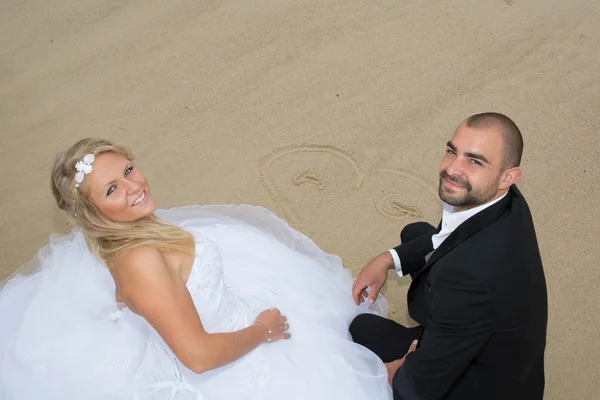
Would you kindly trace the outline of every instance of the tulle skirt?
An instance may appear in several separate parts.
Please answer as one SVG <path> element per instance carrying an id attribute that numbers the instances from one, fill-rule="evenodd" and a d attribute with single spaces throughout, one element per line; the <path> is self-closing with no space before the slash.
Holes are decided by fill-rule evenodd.
<path id="1" fill-rule="evenodd" d="M 375 307 L 355 306 L 351 298 L 352 277 L 339 257 L 323 252 L 315 243 L 269 211 L 261 207 L 216 205 L 184 207 L 157 211 L 157 215 L 183 228 L 204 236 L 216 243 L 223 258 L 224 281 L 229 291 L 259 307 L 278 307 L 290 320 L 292 339 L 264 344 L 232 364 L 201 374 L 194 374 L 179 363 L 159 336 L 143 318 L 119 306 L 115 301 L 115 285 L 106 267 L 89 252 L 81 233 L 77 229 L 65 236 L 53 235 L 49 245 L 39 250 L 38 255 L 6 282 L 0 290 L 0 399 L 61 399 L 262 399 L 392 399 L 386 368 L 376 355 L 351 340 L 347 328 L 353 317 L 362 312 L 373 312 L 386 317 L 387 305 L 381 296 Z M 203 307 L 197 307 L 202 319 Z"/>

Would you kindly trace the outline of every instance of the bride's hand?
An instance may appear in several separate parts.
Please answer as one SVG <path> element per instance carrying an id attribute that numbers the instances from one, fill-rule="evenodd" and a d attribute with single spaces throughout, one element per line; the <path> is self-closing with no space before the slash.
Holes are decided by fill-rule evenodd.
<path id="1" fill-rule="evenodd" d="M 289 327 L 286 317 L 281 315 L 280 311 L 275 308 L 264 311 L 257 316 L 254 324 L 261 327 L 265 330 L 265 337 L 263 342 L 273 342 L 282 339 L 289 339 L 291 336 L 287 331 Z"/>

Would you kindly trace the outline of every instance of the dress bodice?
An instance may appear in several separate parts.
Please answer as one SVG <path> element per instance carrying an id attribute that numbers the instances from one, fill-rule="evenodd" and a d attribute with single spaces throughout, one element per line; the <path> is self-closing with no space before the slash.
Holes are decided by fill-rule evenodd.
<path id="1" fill-rule="evenodd" d="M 228 289 L 224 278 L 222 257 L 216 244 L 203 236 L 195 235 L 196 245 L 196 253 L 193 265 L 186 284 L 205 329 L 210 333 L 217 332 L 228 332 L 242 328 L 252 323 L 253 311 L 238 297 Z"/>

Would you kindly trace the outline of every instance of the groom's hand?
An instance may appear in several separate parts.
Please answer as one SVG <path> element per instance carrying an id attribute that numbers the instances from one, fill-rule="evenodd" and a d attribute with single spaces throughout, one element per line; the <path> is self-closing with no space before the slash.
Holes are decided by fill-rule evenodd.
<path id="1" fill-rule="evenodd" d="M 359 305 L 367 298 L 372 305 L 375 301 L 380 291 L 387 279 L 387 270 L 394 268 L 394 262 L 390 253 L 387 251 L 376 257 L 368 263 L 358 275 L 353 285 L 352 292 L 353 298 L 356 304 Z M 367 287 L 371 287 L 370 294 L 366 292 Z"/>
<path id="2" fill-rule="evenodd" d="M 402 366 L 404 359 L 400 359 L 385 364 L 388 374 L 388 381 L 389 385 L 393 388 L 393 380 L 396 373 L 401 366 Z"/>
<path id="3" fill-rule="evenodd" d="M 416 340 L 412 342 L 412 343 L 408 351 L 404 357 L 398 360 L 393 361 L 385 364 L 388 372 L 388 382 L 393 389 L 393 379 L 395 375 L 398 370 L 404 363 L 407 355 L 416 350 L 417 345 L 418 341 Z"/>

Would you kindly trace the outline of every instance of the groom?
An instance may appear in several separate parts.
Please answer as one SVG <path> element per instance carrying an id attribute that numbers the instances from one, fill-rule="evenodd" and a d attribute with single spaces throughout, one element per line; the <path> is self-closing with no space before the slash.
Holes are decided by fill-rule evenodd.
<path id="1" fill-rule="evenodd" d="M 372 350 L 386 363 L 395 400 L 542 400 L 544 390 L 544 353 L 546 345 L 547 311 L 547 293 L 544 273 L 532 219 L 526 200 L 515 185 L 521 176 L 520 163 L 523 145 L 520 131 L 511 119 L 497 112 L 472 115 L 460 124 L 448 144 L 440 166 L 439 196 L 444 203 L 442 220 L 437 228 L 423 222 L 406 225 L 401 234 L 402 244 L 370 261 L 357 277 L 352 291 L 355 302 L 374 301 L 385 282 L 388 269 L 395 269 L 400 276 L 411 275 L 412 281 L 408 294 L 408 312 L 420 326 L 407 328 L 393 321 L 371 314 L 361 314 L 351 323 L 350 332 L 354 341 Z"/>

